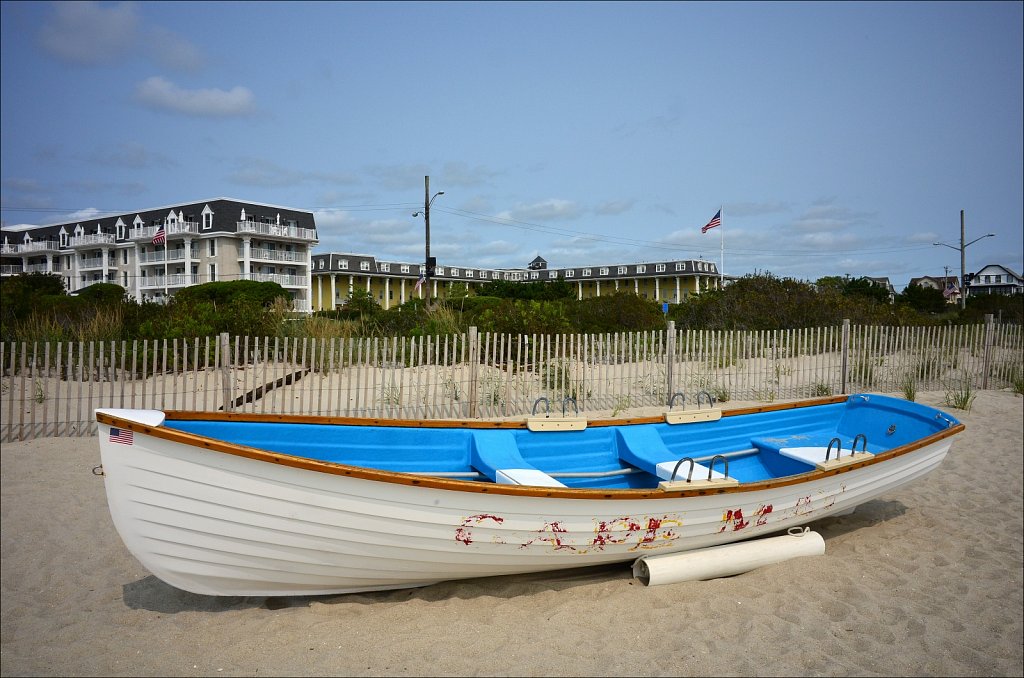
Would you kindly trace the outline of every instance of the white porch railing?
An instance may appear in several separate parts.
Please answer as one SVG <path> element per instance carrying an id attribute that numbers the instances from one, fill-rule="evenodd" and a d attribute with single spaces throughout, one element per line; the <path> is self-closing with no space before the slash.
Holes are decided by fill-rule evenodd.
<path id="1" fill-rule="evenodd" d="M 238 233 L 251 233 L 275 237 L 311 241 L 316 239 L 316 233 L 314 229 L 301 228 L 297 227 L 248 221 L 235 222 Z"/>
<path id="2" fill-rule="evenodd" d="M 73 236 L 70 240 L 70 247 L 73 248 L 87 246 L 93 246 L 109 244 L 114 244 L 115 239 L 114 235 L 108 234 L 91 234 L 87 235 Z"/>
<path id="3" fill-rule="evenodd" d="M 304 263 L 307 261 L 307 254 L 303 252 L 296 252 L 281 250 L 274 250 L 259 248 L 250 249 L 250 260 L 258 261 L 262 260 L 267 261 L 280 261 Z M 242 252 L 240 252 L 238 257 L 241 261 L 244 257 Z"/>
<path id="4" fill-rule="evenodd" d="M 247 279 L 263 282 L 275 282 L 286 287 L 307 287 L 308 281 L 307 276 L 277 274 L 255 273 L 250 273 Z"/>

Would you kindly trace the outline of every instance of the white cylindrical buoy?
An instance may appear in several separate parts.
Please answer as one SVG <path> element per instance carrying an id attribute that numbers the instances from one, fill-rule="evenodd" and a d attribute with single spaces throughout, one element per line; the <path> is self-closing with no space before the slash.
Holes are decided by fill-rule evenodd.
<path id="1" fill-rule="evenodd" d="M 712 547 L 687 552 L 643 557 L 633 563 L 633 575 L 647 586 L 711 579 L 744 573 L 763 566 L 780 562 L 796 557 L 824 555 L 825 545 L 821 535 L 806 528 L 791 528 L 787 535 Z"/>

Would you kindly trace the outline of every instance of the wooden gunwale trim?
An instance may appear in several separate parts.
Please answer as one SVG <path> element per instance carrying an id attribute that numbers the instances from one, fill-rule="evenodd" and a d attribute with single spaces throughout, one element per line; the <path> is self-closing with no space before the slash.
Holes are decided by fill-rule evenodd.
<path id="1" fill-rule="evenodd" d="M 452 491 L 489 494 L 591 500 L 600 499 L 626 500 L 680 498 L 726 494 L 740 494 L 811 482 L 873 465 L 917 450 L 961 432 L 966 428 L 962 423 L 911 443 L 885 452 L 859 463 L 827 471 L 814 470 L 803 474 L 735 486 L 700 490 L 623 489 L 617 490 L 598 490 L 578 488 L 559 489 L 487 483 L 476 481 L 429 477 L 314 460 L 281 453 L 271 452 L 160 426 L 155 427 L 142 424 L 101 412 L 96 412 L 98 422 L 192 447 L 300 469 L 374 481 Z"/>
<path id="2" fill-rule="evenodd" d="M 164 410 L 166 420 L 234 421 L 239 422 L 312 424 L 335 425 L 422 428 L 510 429 L 527 429 L 526 420 L 494 421 L 470 420 L 431 420 L 347 417 L 312 415 L 251 413 L 243 412 L 220 412 L 176 410 Z M 791 402 L 722 410 L 722 417 L 777 411 L 845 402 L 850 397 L 843 395 Z M 588 420 L 587 427 L 603 427 L 623 425 L 664 423 L 663 413 L 655 416 Z"/>

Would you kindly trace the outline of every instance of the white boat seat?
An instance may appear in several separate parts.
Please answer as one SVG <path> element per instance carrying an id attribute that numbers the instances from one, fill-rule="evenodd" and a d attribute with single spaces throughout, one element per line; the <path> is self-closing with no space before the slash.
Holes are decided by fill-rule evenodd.
<path id="1" fill-rule="evenodd" d="M 474 431 L 470 437 L 471 463 L 473 467 L 498 484 L 520 485 L 529 485 L 545 487 L 568 487 L 541 470 L 534 467 L 522 457 L 512 431 Z"/>
<path id="2" fill-rule="evenodd" d="M 548 487 L 565 487 L 567 486 L 551 476 L 537 469 L 497 469 L 495 479 L 497 484 L 520 485 Z"/>
<path id="3" fill-rule="evenodd" d="M 668 462 L 663 462 L 656 465 L 656 474 L 659 479 L 664 480 L 669 480 L 672 476 L 673 471 L 678 463 L 678 460 Z M 709 467 L 699 463 L 694 463 L 691 481 L 708 480 Z M 675 479 L 685 481 L 689 474 L 690 462 L 683 462 L 678 468 Z M 711 479 L 724 479 L 726 476 L 717 469 L 722 468 L 723 464 L 718 464 L 711 472 Z"/>
<path id="4" fill-rule="evenodd" d="M 808 446 L 806 447 L 788 447 L 779 449 L 780 454 L 787 457 L 824 470 L 847 465 L 873 458 L 874 454 L 866 451 L 857 452 L 851 455 L 848 450 L 839 452 L 834 446 L 828 461 L 826 461 L 828 446 Z"/>

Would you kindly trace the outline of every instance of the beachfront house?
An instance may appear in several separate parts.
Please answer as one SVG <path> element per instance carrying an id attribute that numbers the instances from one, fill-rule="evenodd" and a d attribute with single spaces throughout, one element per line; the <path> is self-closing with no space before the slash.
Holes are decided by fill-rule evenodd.
<path id="1" fill-rule="evenodd" d="M 1024 293 L 1024 280 L 1019 274 L 1004 266 L 997 264 L 991 264 L 985 266 L 972 276 L 968 289 L 968 295 L 989 294 L 998 294 L 1011 295 Z"/>

